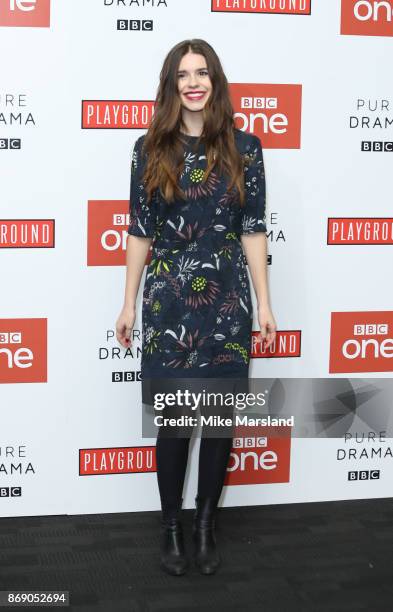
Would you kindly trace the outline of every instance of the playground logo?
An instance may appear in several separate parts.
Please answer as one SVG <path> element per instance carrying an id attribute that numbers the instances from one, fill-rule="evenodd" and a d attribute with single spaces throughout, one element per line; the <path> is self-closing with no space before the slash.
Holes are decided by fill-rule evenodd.
<path id="1" fill-rule="evenodd" d="M 82 129 L 147 129 L 149 126 L 154 113 L 154 101 L 150 100 L 82 100 L 82 112 L 81 125 Z"/>
<path id="2" fill-rule="evenodd" d="M 213 12 L 255 13 L 276 14 L 289 15 L 311 15 L 311 0 L 224 0 L 212 0 L 211 10 Z"/>
<path id="3" fill-rule="evenodd" d="M 0 248 L 54 248 L 55 244 L 55 219 L 0 219 Z"/>
<path id="4" fill-rule="evenodd" d="M 85 476 L 140 473 L 156 472 L 156 467 L 155 446 L 142 446 L 140 447 L 90 448 L 79 450 L 79 476 Z"/>
<path id="5" fill-rule="evenodd" d="M 389 217 L 382 218 L 374 217 L 346 217 L 342 218 L 328 218 L 328 228 L 327 245 L 393 245 L 393 218 Z"/>

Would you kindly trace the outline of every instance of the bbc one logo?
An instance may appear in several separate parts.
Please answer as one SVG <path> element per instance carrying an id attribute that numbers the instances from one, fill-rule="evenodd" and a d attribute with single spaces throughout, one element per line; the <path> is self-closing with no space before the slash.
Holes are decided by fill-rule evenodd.
<path id="1" fill-rule="evenodd" d="M 379 312 L 331 312 L 330 368 L 329 373 L 374 372 L 393 372 L 393 311 Z"/>
<path id="2" fill-rule="evenodd" d="M 0 26 L 7 27 L 50 27 L 50 0 L 0 0 Z"/>
<path id="3" fill-rule="evenodd" d="M 129 200 L 90 200 L 88 203 L 88 211 L 87 266 L 112 266 L 125 265 L 125 256 L 128 234 L 127 230 L 130 222 L 129 207 Z M 151 255 L 151 248 L 147 254 L 146 264 L 150 263 Z"/>
<path id="4" fill-rule="evenodd" d="M 20 383 L 47 382 L 47 319 L 39 318 L 27 318 L 25 319 L 0 319 L 0 383 Z"/>
<path id="5" fill-rule="evenodd" d="M 259 84 L 231 83 L 229 86 L 231 98 L 234 110 L 234 116 L 236 127 L 243 131 L 252 133 L 258 136 L 265 148 L 279 148 L 284 149 L 301 148 L 301 120 L 302 86 L 297 84 Z"/>
<path id="6" fill-rule="evenodd" d="M 346 35 L 381 36 L 393 36 L 393 0 L 341 0 L 341 26 L 340 33 Z"/>
<path id="7" fill-rule="evenodd" d="M 243 434 L 234 436 L 224 484 L 229 485 L 257 484 L 277 482 L 289 482 L 290 435 L 276 438 L 258 435 L 254 435 L 256 428 L 243 428 L 237 428 L 237 433 Z M 251 430 L 249 435 L 244 433 L 247 429 Z"/>

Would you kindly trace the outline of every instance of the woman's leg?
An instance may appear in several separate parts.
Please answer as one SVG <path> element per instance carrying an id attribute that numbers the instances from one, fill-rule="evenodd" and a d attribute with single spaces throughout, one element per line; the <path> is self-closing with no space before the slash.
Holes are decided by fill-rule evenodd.
<path id="1" fill-rule="evenodd" d="M 165 435 L 164 429 L 160 427 L 157 437 L 156 446 L 156 454 L 157 478 L 162 508 L 165 518 L 176 518 L 181 508 L 182 495 L 188 459 L 189 446 L 191 434 L 188 437 L 180 438 Z"/>
<path id="2" fill-rule="evenodd" d="M 183 488 L 188 460 L 189 445 L 193 430 L 193 426 L 185 426 L 165 424 L 159 426 L 156 444 L 156 454 L 157 478 L 163 514 L 164 519 L 176 518 L 181 508 Z M 185 386 L 179 379 L 159 379 L 154 382 L 153 391 L 172 395 Z M 185 412 L 184 407 L 167 404 L 165 400 L 162 415 L 163 419 L 179 419 Z"/>
<path id="3" fill-rule="evenodd" d="M 233 441 L 234 429 L 234 409 L 233 405 L 226 405 L 219 402 L 215 403 L 212 401 L 201 409 L 205 417 L 212 416 L 216 418 L 218 424 L 210 425 L 205 424 L 202 429 L 199 456 L 198 489 L 198 496 L 202 498 L 210 498 L 217 502 L 221 494 L 228 464 Z M 235 386 L 234 382 L 217 379 L 210 386 L 209 390 L 216 393 L 219 392 L 224 393 L 234 392 Z"/>
<path id="4" fill-rule="evenodd" d="M 188 566 L 188 561 L 184 545 L 182 526 L 180 519 L 180 513 L 182 505 L 182 494 L 188 459 L 189 444 L 192 433 L 192 427 L 188 428 L 166 425 L 162 425 L 159 429 L 156 444 L 156 455 L 157 477 L 161 501 L 162 513 L 161 567 L 167 572 L 174 575 L 184 574 Z M 175 407 L 164 406 L 163 413 L 164 418 L 172 418 L 178 416 L 179 410 Z"/>
<path id="5" fill-rule="evenodd" d="M 195 547 L 194 552 L 195 563 L 202 574 L 211 574 L 216 571 L 221 561 L 220 555 L 216 547 L 215 526 L 215 520 L 216 510 L 223 486 L 233 441 L 234 430 L 233 425 L 233 407 L 219 406 L 212 405 L 203 410 L 204 414 L 225 419 L 229 418 L 230 425 L 224 426 L 219 425 L 212 427 L 205 424 L 202 431 L 199 455 L 198 490 L 196 498 L 196 508 L 193 526 L 193 535 Z M 224 383 L 220 382 L 219 388 L 225 389 Z"/>
<path id="6" fill-rule="evenodd" d="M 202 498 L 208 497 L 218 502 L 222 491 L 233 441 L 232 437 L 222 437 L 218 438 L 208 437 L 202 437 L 200 442 L 199 461 L 198 486 L 198 496 Z"/>

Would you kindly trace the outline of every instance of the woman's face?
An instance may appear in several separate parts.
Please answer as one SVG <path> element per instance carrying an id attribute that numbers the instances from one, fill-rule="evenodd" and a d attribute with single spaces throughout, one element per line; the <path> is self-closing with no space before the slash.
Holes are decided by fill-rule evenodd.
<path id="1" fill-rule="evenodd" d="M 205 57 L 202 55 L 189 52 L 183 56 L 179 65 L 177 78 L 178 82 L 178 89 L 182 105 L 187 109 L 191 111 L 199 111 L 203 109 L 212 92 L 212 84 L 210 80 Z"/>

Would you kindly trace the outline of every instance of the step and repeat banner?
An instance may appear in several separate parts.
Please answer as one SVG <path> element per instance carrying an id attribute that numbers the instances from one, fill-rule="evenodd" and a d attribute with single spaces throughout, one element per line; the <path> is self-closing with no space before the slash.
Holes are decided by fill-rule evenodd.
<path id="1" fill-rule="evenodd" d="M 260 137 L 264 152 L 267 197 L 268 269 L 272 308 L 278 325 L 276 343 L 267 350 L 258 340 L 255 316 L 250 378 L 272 380 L 276 407 L 284 398 L 313 413 L 330 412 L 315 435 L 277 436 L 256 430 L 239 432 L 234 442 L 221 504 L 225 506 L 391 496 L 393 492 L 389 380 L 393 370 L 393 294 L 391 280 L 393 233 L 391 178 L 393 142 L 393 83 L 389 73 L 393 57 L 393 0 L 0 0 L 0 259 L 1 263 L 0 338 L 1 425 L 0 430 L 0 514 L 4 516 L 156 510 L 160 507 L 156 478 L 155 439 L 142 436 L 141 369 L 141 290 L 132 347 L 127 351 L 116 342 L 115 324 L 123 303 L 129 200 L 131 153 L 135 140 L 147 130 L 153 114 L 160 69 L 168 50 L 184 39 L 203 38 L 216 49 L 229 82 L 237 127 Z M 199 438 L 194 437 L 183 507 L 194 506 Z M 304 378 L 315 382 L 299 404 L 299 389 Z"/>

